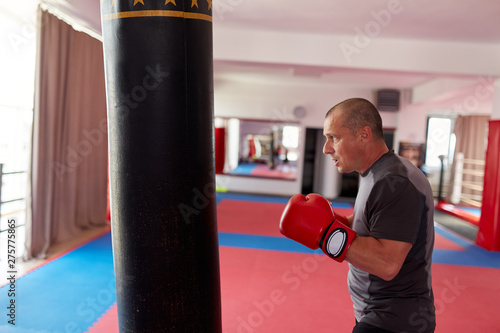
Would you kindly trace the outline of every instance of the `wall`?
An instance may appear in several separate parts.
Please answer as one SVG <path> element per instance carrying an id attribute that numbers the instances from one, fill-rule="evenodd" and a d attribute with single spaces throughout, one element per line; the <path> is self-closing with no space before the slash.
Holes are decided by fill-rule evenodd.
<path id="1" fill-rule="evenodd" d="M 426 137 L 427 116 L 430 114 L 452 114 L 456 115 L 483 114 L 491 114 L 494 92 L 493 80 L 486 78 L 478 78 L 477 82 L 451 92 L 437 95 L 429 100 L 418 103 L 411 104 L 407 102 L 402 104 L 401 109 L 398 113 L 399 115 L 395 140 L 397 144 L 401 141 L 421 142 L 425 142 Z"/>
<path id="2" fill-rule="evenodd" d="M 324 86 L 307 83 L 298 84 L 278 82 L 235 82 L 215 80 L 215 116 L 298 122 L 302 129 L 301 133 L 305 135 L 305 128 L 322 128 L 324 116 L 327 110 L 337 103 L 347 98 L 354 97 L 362 97 L 373 101 L 373 91 L 368 89 L 357 89 L 335 86 Z M 395 152 L 399 150 L 399 142 L 404 141 L 425 143 L 426 137 L 427 118 L 429 114 L 491 114 L 494 95 L 494 81 L 487 78 L 478 78 L 477 82 L 451 92 L 437 93 L 427 100 L 412 104 L 410 100 L 402 100 L 400 111 L 396 112 L 381 112 L 384 128 L 395 128 Z M 225 176 L 224 181 L 230 191 L 273 194 L 278 195 L 292 195 L 301 191 L 302 160 L 298 162 L 298 168 L 299 178 L 295 181 L 261 179 Z M 327 159 L 321 176 L 324 181 L 333 186 L 328 188 L 337 189 L 341 180 L 336 171 L 329 168 Z M 298 105 L 306 107 L 307 113 L 304 118 L 298 119 L 293 116 L 293 109 Z M 429 178 L 434 185 L 439 181 L 437 169 L 433 171 Z M 335 197 L 339 192 L 335 190 L 322 190 L 327 197 Z M 303 157 L 304 149 L 304 143 L 302 139 L 300 150 Z"/>
<path id="3" fill-rule="evenodd" d="M 426 143 L 426 138 L 427 120 L 428 116 L 440 116 L 455 117 L 459 115 L 468 115 L 475 114 L 488 115 L 492 114 L 494 93 L 495 92 L 492 79 L 483 77 L 477 79 L 475 83 L 466 86 L 451 92 L 436 95 L 430 100 L 413 104 L 405 103 L 399 112 L 399 117 L 395 139 L 395 151 L 398 152 L 400 141 L 406 141 L 418 143 Z M 440 169 L 432 168 L 427 167 L 428 177 L 431 184 L 434 188 L 438 188 L 439 182 Z M 451 166 L 445 163 L 444 182 L 446 184 L 450 177 L 449 170 Z"/>
<path id="4" fill-rule="evenodd" d="M 291 121 L 299 124 L 304 139 L 306 127 L 322 129 L 325 113 L 335 104 L 345 99 L 353 97 L 360 97 L 372 100 L 373 92 L 368 89 L 352 89 L 335 86 L 327 86 L 303 83 L 299 84 L 275 84 L 264 82 L 233 82 L 217 80 L 213 83 L 215 87 L 214 98 L 214 111 L 216 117 L 230 117 L 276 121 Z M 231 176 L 217 176 L 219 184 L 223 184 L 229 191 L 255 193 L 260 193 L 289 196 L 301 192 L 302 158 L 298 160 L 298 177 L 295 181 Z M 321 178 L 330 185 L 321 189 L 324 195 L 332 199 L 338 195 L 341 179 L 330 160 L 326 159 L 322 172 Z M 396 128 L 398 124 L 398 113 L 390 112 L 383 112 L 382 116 L 385 128 Z M 293 116 L 293 109 L 297 106 L 303 106 L 307 111 L 306 117 L 299 119 Z M 299 150 L 303 158 L 304 152 L 304 140 L 301 140 Z"/>

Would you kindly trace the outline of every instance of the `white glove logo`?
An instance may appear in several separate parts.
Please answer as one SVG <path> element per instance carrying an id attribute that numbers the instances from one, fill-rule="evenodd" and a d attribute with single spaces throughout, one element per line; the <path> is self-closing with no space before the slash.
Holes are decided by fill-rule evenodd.
<path id="1" fill-rule="evenodd" d="M 326 245 L 326 249 L 330 255 L 336 258 L 342 253 L 345 247 L 347 240 L 347 232 L 343 229 L 340 228 L 336 229 L 331 233 Z"/>

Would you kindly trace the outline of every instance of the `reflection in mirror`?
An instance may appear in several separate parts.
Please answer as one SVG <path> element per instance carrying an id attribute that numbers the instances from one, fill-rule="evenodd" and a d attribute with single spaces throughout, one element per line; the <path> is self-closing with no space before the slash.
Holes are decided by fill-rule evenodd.
<path id="1" fill-rule="evenodd" d="M 273 121 L 266 121 L 215 117 L 215 148 L 216 170 L 218 174 L 226 174 L 240 176 L 262 177 L 280 179 L 293 180 L 297 179 L 297 166 L 299 155 L 300 126 L 296 124 Z"/>

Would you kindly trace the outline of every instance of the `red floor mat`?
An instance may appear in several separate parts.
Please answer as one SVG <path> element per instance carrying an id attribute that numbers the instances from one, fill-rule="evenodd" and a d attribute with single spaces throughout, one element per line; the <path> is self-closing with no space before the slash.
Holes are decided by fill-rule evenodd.
<path id="1" fill-rule="evenodd" d="M 223 199 L 217 207 L 218 230 L 221 232 L 236 233 L 251 234 L 269 236 L 281 236 L 279 229 L 279 223 L 285 204 L 279 203 L 256 202 L 228 199 Z"/>
<path id="2" fill-rule="evenodd" d="M 275 333 L 332 332 L 351 332 L 354 322 L 354 318 L 351 301 L 347 291 L 346 281 L 348 268 L 347 263 L 340 264 L 333 262 L 322 256 L 283 252 L 221 247 L 220 252 L 223 333 L 246 333 L 271 332 Z M 437 320 L 437 332 L 445 333 L 464 332 L 500 332 L 500 318 L 497 313 L 500 290 L 500 270 L 487 268 L 473 268 L 455 265 L 433 264 L 433 283 Z M 87 332 L 92 333 L 113 333 L 118 332 L 116 305 L 114 305 Z M 417 329 L 419 324 L 418 314 L 414 317 Z"/>
<path id="3" fill-rule="evenodd" d="M 332 263 L 326 256 L 220 247 L 223 320 L 223 332 L 284 332 L 290 333 L 317 332 L 351 332 L 354 321 L 351 301 L 347 291 L 346 277 L 348 268 L 347 263 L 342 264 Z"/>
<path id="4" fill-rule="evenodd" d="M 437 327 L 436 332 L 500 332 L 500 318 L 498 315 L 498 295 L 500 295 L 500 270 L 491 268 L 468 267 L 464 266 L 439 264 L 434 264 L 432 269 L 433 275 L 433 283 L 437 321 Z"/>
<path id="5" fill-rule="evenodd" d="M 453 242 L 438 234 L 435 234 L 435 239 L 434 248 L 439 249 L 453 250 L 457 250 L 460 251 L 465 249 L 461 246 Z"/>
<path id="6" fill-rule="evenodd" d="M 223 333 L 239 333 L 350 332 L 354 324 L 354 318 L 351 301 L 347 291 L 347 263 L 336 263 L 321 255 L 227 247 L 220 246 L 220 259 Z M 433 282 L 437 319 L 437 333 L 466 332 L 500 332 L 500 318 L 497 313 L 500 290 L 500 269 L 442 264 L 433 264 Z M 218 206 L 219 232 L 238 233 L 271 236 L 280 236 L 278 225 L 285 204 L 224 199 Z M 89 333 L 112 333 L 119 331 L 115 304 L 89 329 Z M 462 247 L 436 233 L 435 248 L 462 251 Z M 339 209 L 339 213 L 349 215 L 349 211 Z M 418 312 L 415 317 L 415 325 L 419 325 Z"/>
<path id="7" fill-rule="evenodd" d="M 279 230 L 279 222 L 283 211 L 286 205 L 282 203 L 262 202 L 254 202 L 230 199 L 224 199 L 218 205 L 217 210 L 218 230 L 221 232 L 248 234 L 268 236 L 282 236 Z M 338 208 L 334 207 L 334 211 L 343 215 L 352 215 L 352 209 L 344 208 Z"/>

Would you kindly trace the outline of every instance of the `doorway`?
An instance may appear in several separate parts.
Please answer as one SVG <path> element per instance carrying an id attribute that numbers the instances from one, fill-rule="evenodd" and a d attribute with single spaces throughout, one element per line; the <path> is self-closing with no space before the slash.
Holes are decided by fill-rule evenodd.
<path id="1" fill-rule="evenodd" d="M 328 165 L 327 157 L 323 153 L 323 145 L 324 141 L 322 129 L 314 128 L 306 128 L 305 138 L 304 159 L 302 178 L 302 185 L 301 192 L 305 195 L 309 193 L 321 193 L 325 191 L 325 186 L 323 176 L 325 172 L 325 165 Z M 357 194 L 359 186 L 359 174 L 356 172 L 341 174 L 341 178 L 340 197 L 349 198 L 355 198 Z M 392 151 L 394 144 L 394 129 L 384 130 L 384 136 L 387 147 Z"/>

